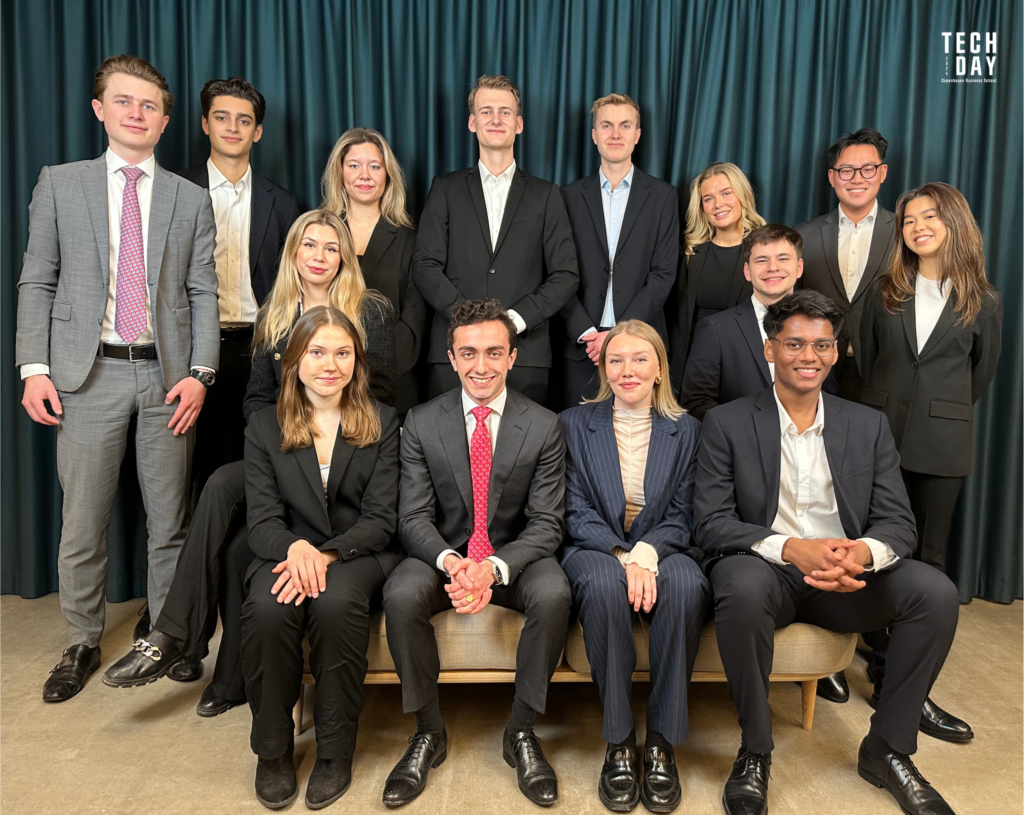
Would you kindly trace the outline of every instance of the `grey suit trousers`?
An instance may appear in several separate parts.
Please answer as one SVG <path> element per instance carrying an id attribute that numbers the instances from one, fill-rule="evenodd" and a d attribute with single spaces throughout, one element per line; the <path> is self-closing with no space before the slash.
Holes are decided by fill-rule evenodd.
<path id="1" fill-rule="evenodd" d="M 70 644 L 99 645 L 105 623 L 106 535 L 131 418 L 137 413 L 136 451 L 138 476 L 147 517 L 148 539 L 148 598 L 152 619 L 158 618 L 174 573 L 177 557 L 185 536 L 190 455 L 194 430 L 176 437 L 168 427 L 178 401 L 168 405 L 159 360 L 131 361 L 98 357 L 83 385 L 74 392 L 58 392 L 64 412 L 57 434 L 57 468 L 63 492 L 63 523 L 58 558 L 60 602 L 69 630 Z"/>

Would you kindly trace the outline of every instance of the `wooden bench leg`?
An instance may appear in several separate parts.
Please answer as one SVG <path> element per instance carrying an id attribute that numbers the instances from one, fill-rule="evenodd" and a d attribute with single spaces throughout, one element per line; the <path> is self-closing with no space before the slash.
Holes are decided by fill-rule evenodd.
<path id="1" fill-rule="evenodd" d="M 305 688 L 305 684 L 300 685 L 300 692 L 293 710 L 294 734 L 296 737 L 301 735 L 303 731 L 303 721 Z M 808 729 L 805 724 L 805 729 Z"/>
<path id="2" fill-rule="evenodd" d="M 801 683 L 802 697 L 802 726 L 804 730 L 808 731 L 812 730 L 815 706 L 817 679 L 806 680 Z"/>

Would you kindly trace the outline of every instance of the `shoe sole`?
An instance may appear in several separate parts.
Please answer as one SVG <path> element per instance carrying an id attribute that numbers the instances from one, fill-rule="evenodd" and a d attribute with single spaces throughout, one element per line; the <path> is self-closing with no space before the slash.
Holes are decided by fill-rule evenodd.
<path id="1" fill-rule="evenodd" d="M 543 802 L 534 800 L 523 787 L 519 785 L 520 792 L 532 803 L 538 806 L 544 807 L 548 807 L 552 806 L 558 802 L 558 795 L 551 802 Z M 510 768 L 517 769 L 514 760 L 503 746 L 502 754 L 503 758 Z"/>
<path id="2" fill-rule="evenodd" d="M 167 674 L 167 672 L 180 660 L 175 660 L 162 668 L 155 673 L 144 678 L 128 680 L 116 680 L 110 679 L 105 673 L 102 677 L 103 684 L 109 687 L 116 688 L 123 688 L 140 687 L 155 682 Z"/>
<path id="3" fill-rule="evenodd" d="M 325 808 L 336 802 L 338 800 L 347 792 L 351 784 L 351 776 L 349 782 L 334 796 L 320 803 L 311 803 L 307 797 L 304 801 L 306 808 L 310 810 L 317 810 Z"/>
<path id="4" fill-rule="evenodd" d="M 648 803 L 641 794 L 640 798 L 643 804 L 644 808 L 650 812 L 659 814 L 666 813 L 671 813 L 677 809 L 681 802 L 681 797 L 674 803 L 670 805 L 660 805 Z"/>
<path id="5" fill-rule="evenodd" d="M 298 796 L 298 788 L 296 788 L 295 792 L 286 800 L 279 802 L 270 802 L 264 799 L 257 793 L 254 794 L 259 803 L 265 807 L 272 810 L 276 810 L 285 808 L 295 801 Z"/>
<path id="6" fill-rule="evenodd" d="M 637 791 L 635 799 L 627 803 L 615 803 L 607 801 L 602 795 L 599 786 L 598 795 L 599 799 L 604 807 L 609 810 L 615 812 L 631 812 L 639 805 L 641 798 L 639 790 Z"/>
<path id="7" fill-rule="evenodd" d="M 405 805 L 416 799 L 426 788 L 426 779 L 425 777 L 423 787 L 410 797 L 399 802 L 391 802 L 381 799 L 384 806 L 389 809 L 395 809 Z M 431 765 L 431 769 L 435 769 L 443 763 L 447 757 L 447 745 L 444 750 L 440 755 L 436 757 Z"/>

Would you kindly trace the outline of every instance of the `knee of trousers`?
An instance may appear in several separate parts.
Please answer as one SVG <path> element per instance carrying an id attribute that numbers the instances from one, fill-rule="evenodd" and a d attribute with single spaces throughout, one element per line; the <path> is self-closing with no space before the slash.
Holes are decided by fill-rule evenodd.
<path id="1" fill-rule="evenodd" d="M 572 591 L 564 572 L 559 568 L 557 572 L 553 571 L 538 587 L 538 591 L 530 592 L 525 599 L 524 613 L 529 617 L 535 617 L 547 621 L 563 618 L 567 620 L 571 609 L 572 601 Z"/>
<path id="2" fill-rule="evenodd" d="M 927 564 L 918 561 L 904 560 L 896 568 L 905 572 L 899 592 L 906 600 L 908 609 L 918 609 L 918 615 L 927 620 L 936 628 L 956 629 L 959 611 L 959 595 L 955 585 L 945 574 Z"/>
<path id="3" fill-rule="evenodd" d="M 779 590 L 779 579 L 769 563 L 755 556 L 733 555 L 725 558 L 715 565 L 711 575 L 711 585 L 713 590 L 716 622 L 735 620 L 740 626 L 748 626 L 754 621 L 760 619 L 773 620 L 772 599 L 774 592 Z"/>
<path id="4" fill-rule="evenodd" d="M 250 591 L 242 607 L 242 630 L 256 635 L 255 640 L 269 640 L 275 635 L 291 629 L 300 630 L 304 629 L 303 618 L 303 610 L 292 603 L 278 603 L 276 596 L 264 591 Z"/>
<path id="5" fill-rule="evenodd" d="M 684 554 L 674 554 L 660 562 L 656 584 L 658 603 L 679 609 L 686 619 L 693 618 L 704 618 L 711 593 L 710 586 L 696 561 Z"/>
<path id="6" fill-rule="evenodd" d="M 403 620 L 429 619 L 431 615 L 430 604 L 430 587 L 423 582 L 413 580 L 395 579 L 396 572 L 386 582 L 383 591 L 383 605 L 386 621 L 393 623 Z"/>
<path id="7" fill-rule="evenodd" d="M 243 460 L 226 464 L 214 471 L 208 479 L 201 494 L 200 501 L 232 502 L 236 500 L 243 500 L 245 495 L 245 472 Z"/>

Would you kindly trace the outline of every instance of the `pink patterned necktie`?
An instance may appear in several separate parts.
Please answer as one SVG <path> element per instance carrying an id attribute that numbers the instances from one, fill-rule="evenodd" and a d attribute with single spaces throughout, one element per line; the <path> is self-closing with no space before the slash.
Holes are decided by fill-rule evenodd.
<path id="1" fill-rule="evenodd" d="M 473 531 L 468 543 L 468 557 L 478 563 L 494 553 L 487 531 L 487 518 L 489 491 L 489 483 L 492 459 L 491 440 L 486 420 L 493 409 L 477 406 L 471 411 L 476 419 L 476 426 L 471 437 L 470 452 L 473 492 Z"/>
<path id="2" fill-rule="evenodd" d="M 144 173 L 140 168 L 127 166 L 120 169 L 126 179 L 123 195 L 116 286 L 115 331 L 125 343 L 132 344 L 147 328 L 146 311 L 146 276 L 141 215 L 137 192 L 137 181 Z"/>

